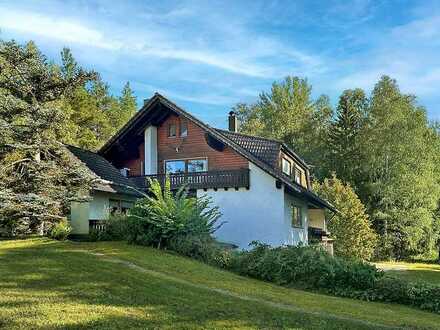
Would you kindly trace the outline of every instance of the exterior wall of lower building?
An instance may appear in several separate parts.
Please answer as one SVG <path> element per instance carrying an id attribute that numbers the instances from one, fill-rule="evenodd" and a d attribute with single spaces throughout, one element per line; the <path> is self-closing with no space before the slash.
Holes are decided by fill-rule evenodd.
<path id="1" fill-rule="evenodd" d="M 72 202 L 71 205 L 70 216 L 69 218 L 72 229 L 72 234 L 76 234 L 80 235 L 84 234 L 88 234 L 89 230 L 89 212 L 90 202 Z"/>
<path id="2" fill-rule="evenodd" d="M 299 245 L 297 244 L 308 245 L 308 228 L 309 222 L 308 207 L 306 202 L 297 198 L 296 198 L 289 194 L 285 193 L 284 196 L 284 219 L 286 231 L 287 236 L 285 240 L 285 244 L 290 245 Z M 292 224 L 292 207 L 293 205 L 301 209 L 301 226 L 295 228 Z"/>
<path id="3" fill-rule="evenodd" d="M 107 220 L 109 216 L 110 204 L 110 200 L 119 200 L 134 201 L 137 199 L 131 196 L 108 193 L 104 192 L 94 191 L 91 195 L 91 200 L 87 202 L 72 202 L 70 216 L 70 224 L 72 228 L 72 234 L 89 234 L 89 220 Z"/>
<path id="4" fill-rule="evenodd" d="M 253 164 L 249 162 L 250 174 L 250 189 L 240 188 L 239 190 L 231 189 L 226 190 L 222 189 L 215 191 L 211 189 L 207 191 L 201 190 L 197 190 L 197 197 L 205 195 L 211 198 L 214 205 L 219 206 L 222 216 L 220 220 L 226 222 L 215 234 L 216 238 L 220 241 L 237 245 L 242 249 L 249 249 L 249 243 L 255 240 L 263 242 L 274 246 L 278 246 L 288 244 L 298 244 L 299 241 L 307 242 L 307 212 L 303 212 L 305 219 L 304 223 L 305 229 L 299 230 L 293 229 L 291 225 L 291 216 L 286 207 L 286 199 L 284 189 L 280 189 L 276 188 L 276 179 Z M 307 208 L 304 202 L 303 207 Z"/>

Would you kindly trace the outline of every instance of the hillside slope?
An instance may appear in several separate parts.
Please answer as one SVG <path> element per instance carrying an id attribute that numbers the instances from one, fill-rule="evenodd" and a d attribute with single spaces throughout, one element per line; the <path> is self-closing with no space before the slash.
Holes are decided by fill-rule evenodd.
<path id="1" fill-rule="evenodd" d="M 257 328 L 304 329 L 376 329 L 401 328 L 436 329 L 440 323 L 440 315 L 425 312 L 397 305 L 364 302 L 333 297 L 285 288 L 231 274 L 182 257 L 148 248 L 132 246 L 119 242 L 94 243 L 58 242 L 45 239 L 36 238 L 16 241 L 0 241 L 0 328 L 11 329 L 130 329 L 134 328 L 205 329 L 253 329 Z"/>

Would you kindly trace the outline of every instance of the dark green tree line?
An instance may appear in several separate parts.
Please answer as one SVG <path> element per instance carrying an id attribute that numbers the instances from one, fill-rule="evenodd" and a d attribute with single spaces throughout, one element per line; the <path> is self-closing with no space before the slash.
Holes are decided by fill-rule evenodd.
<path id="1" fill-rule="evenodd" d="M 440 139 L 438 126 L 428 121 L 425 109 L 418 105 L 415 97 L 401 93 L 396 82 L 385 76 L 377 83 L 369 98 L 362 89 L 345 90 L 341 96 L 334 114 L 325 96 L 315 101 L 311 99 L 311 87 L 304 78 L 290 77 L 280 83 L 274 83 L 270 93 L 262 93 L 255 104 L 240 104 L 235 107 L 242 122 L 241 128 L 243 132 L 282 140 L 304 157 L 313 167 L 314 178 L 321 180 L 330 177 L 334 172 L 343 182 L 351 184 L 365 206 L 372 225 L 379 235 L 379 243 L 376 252 L 379 257 L 403 258 L 432 251 L 439 239 L 437 206 L 440 199 L 440 186 L 439 153 Z"/>

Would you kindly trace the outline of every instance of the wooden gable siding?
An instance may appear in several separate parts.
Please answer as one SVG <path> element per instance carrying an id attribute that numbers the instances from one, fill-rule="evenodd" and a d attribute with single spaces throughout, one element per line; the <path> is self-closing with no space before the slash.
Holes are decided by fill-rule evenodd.
<path id="1" fill-rule="evenodd" d="M 227 146 L 222 152 L 217 151 L 211 148 L 207 143 L 205 139 L 205 131 L 201 128 L 192 122 L 188 121 L 188 135 L 185 137 L 180 137 L 180 133 L 179 116 L 172 115 L 158 127 L 157 133 L 158 153 L 158 173 L 164 173 L 164 161 L 172 159 L 203 158 L 208 158 L 208 170 L 224 170 L 248 168 L 248 160 Z M 142 167 L 144 159 L 144 143 L 142 142 L 139 146 L 138 158 L 119 160 L 119 162 L 122 166 L 130 169 L 130 175 L 143 175 Z M 168 127 L 173 122 L 177 128 L 177 137 L 168 137 Z"/>
<path id="2" fill-rule="evenodd" d="M 158 129 L 158 173 L 164 173 L 164 161 L 172 159 L 199 158 L 208 158 L 208 170 L 228 170 L 233 169 L 248 168 L 248 160 L 227 146 L 222 152 L 217 151 L 211 148 L 207 143 L 205 139 L 205 131 L 194 123 L 188 120 L 188 135 L 185 137 L 180 137 L 180 120 L 187 120 L 174 115 L 171 115 Z M 173 123 L 177 128 L 177 137 L 168 137 L 168 126 Z"/>
<path id="3" fill-rule="evenodd" d="M 118 164 L 119 163 L 123 165 L 121 167 L 129 168 L 130 170 L 130 175 L 134 176 L 143 175 L 143 168 L 142 170 L 144 159 L 144 144 L 143 142 L 139 144 L 138 149 L 138 153 L 139 157 L 136 158 L 119 160 Z"/>

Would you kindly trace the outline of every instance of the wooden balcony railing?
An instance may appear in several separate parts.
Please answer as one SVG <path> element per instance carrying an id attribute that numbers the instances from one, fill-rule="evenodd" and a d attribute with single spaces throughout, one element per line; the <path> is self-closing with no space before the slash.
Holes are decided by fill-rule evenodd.
<path id="1" fill-rule="evenodd" d="M 169 174 L 168 175 L 170 179 L 171 189 L 177 189 L 183 185 L 184 185 L 190 189 L 233 188 L 238 188 L 242 187 L 249 188 L 250 183 L 249 176 L 249 169 L 239 169 L 235 170 L 217 170 L 200 172 Z M 165 182 L 167 175 L 165 174 L 155 174 L 157 175 L 137 176 L 133 176 L 129 179 L 139 187 L 145 190 L 148 189 L 148 178 L 152 179 L 156 179 L 163 185 Z"/>

